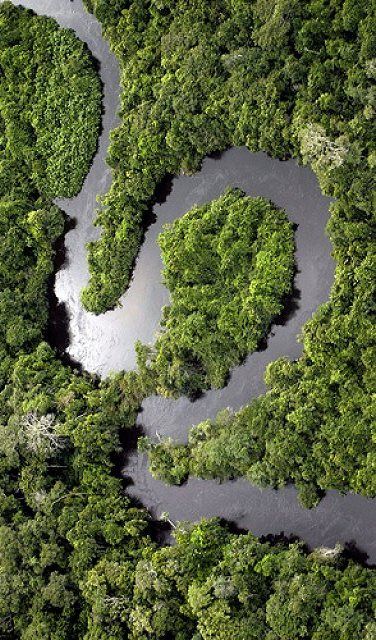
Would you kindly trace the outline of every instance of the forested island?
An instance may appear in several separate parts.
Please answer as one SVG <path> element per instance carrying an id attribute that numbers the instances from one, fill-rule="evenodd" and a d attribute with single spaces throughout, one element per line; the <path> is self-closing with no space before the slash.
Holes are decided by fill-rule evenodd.
<path id="1" fill-rule="evenodd" d="M 294 272 L 294 231 L 286 213 L 264 198 L 251 198 L 232 188 L 205 206 L 196 207 L 165 229 L 159 239 L 171 301 L 153 346 L 138 344 L 139 368 L 102 379 L 64 363 L 46 339 L 56 243 L 67 228 L 67 220 L 54 199 L 79 193 L 97 148 L 102 108 L 102 88 L 95 59 L 76 35 L 50 19 L 4 1 L 0 5 L 0 415 L 0 637 L 11 640 L 79 640 L 156 639 L 375 640 L 376 573 L 346 548 L 308 550 L 303 541 L 236 531 L 220 519 L 174 524 L 165 513 L 163 520 L 173 530 L 174 544 L 162 546 L 157 535 L 164 525 L 127 497 L 116 461 L 144 399 L 154 393 L 193 396 L 226 383 L 232 367 L 259 346 L 292 289 Z M 193 428 L 187 445 L 141 439 L 140 446 L 149 452 L 153 473 L 172 483 L 181 483 L 190 475 L 223 480 L 241 476 L 258 485 L 278 487 L 294 482 L 306 507 L 315 505 L 326 490 L 352 491 L 372 498 L 376 494 L 374 393 L 376 360 L 374 338 L 375 282 L 374 204 L 376 39 L 374 2 L 354 0 L 176 0 L 84 0 L 99 21 L 121 67 L 121 124 L 112 134 L 109 156 L 113 184 L 98 208 L 99 240 L 89 245 L 90 285 L 81 293 L 84 306 L 97 315 L 115 306 L 129 283 L 156 188 L 165 175 L 195 172 L 205 155 L 239 144 L 281 159 L 293 157 L 313 168 L 325 193 L 335 198 L 328 227 L 337 265 L 331 296 L 303 329 L 303 356 L 294 363 L 284 358 L 270 364 L 266 372 L 267 392 L 236 413 L 226 412 Z"/>
<path id="2" fill-rule="evenodd" d="M 149 367 L 155 376 L 155 388 L 162 393 L 194 396 L 207 388 L 224 386 L 232 367 L 256 349 L 270 327 L 271 321 L 283 309 L 283 301 L 292 288 L 294 257 L 293 229 L 285 214 L 262 198 L 248 198 L 241 190 L 229 189 L 221 197 L 202 207 L 196 207 L 166 228 L 159 238 L 164 266 L 163 277 L 171 296 L 171 304 L 164 308 L 161 322 L 162 331 L 148 355 L 151 360 Z"/>

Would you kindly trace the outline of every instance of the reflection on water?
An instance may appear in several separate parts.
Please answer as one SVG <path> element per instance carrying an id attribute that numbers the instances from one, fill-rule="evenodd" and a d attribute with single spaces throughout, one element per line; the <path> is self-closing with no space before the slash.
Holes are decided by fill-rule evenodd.
<path id="1" fill-rule="evenodd" d="M 54 344 L 62 351 L 67 345 L 66 327 L 69 319 L 69 357 L 81 363 L 85 369 L 105 375 L 112 370 L 131 369 L 135 364 L 134 345 L 136 338 L 150 343 L 159 323 L 162 306 L 168 302 L 168 293 L 161 283 L 161 261 L 156 239 L 164 222 L 170 222 L 197 204 L 207 202 L 220 195 L 227 186 L 238 186 L 248 194 L 264 196 L 286 210 L 292 222 L 296 224 L 297 269 L 294 294 L 282 315 L 274 325 L 265 344 L 233 372 L 228 386 L 224 389 L 209 392 L 193 403 L 184 398 L 175 401 L 154 397 L 145 400 L 137 427 L 152 435 L 156 432 L 183 440 L 188 427 L 208 417 L 214 417 L 220 408 L 230 406 L 236 410 L 264 391 L 263 376 L 266 364 L 283 355 L 295 360 L 302 351 L 297 339 L 303 325 L 320 303 L 328 299 L 334 267 L 330 254 L 330 245 L 324 231 L 328 215 L 329 200 L 321 195 L 315 176 L 310 170 L 298 166 L 294 161 L 278 162 L 261 153 L 253 154 L 243 148 L 231 149 L 220 156 L 206 159 L 200 172 L 191 177 L 181 176 L 165 184 L 165 193 L 160 195 L 161 203 L 154 206 L 156 222 L 150 226 L 138 259 L 132 284 L 121 300 L 122 307 L 97 317 L 84 311 L 79 300 L 80 292 L 88 278 L 85 243 L 98 237 L 99 232 L 93 225 L 97 194 L 105 192 L 110 184 L 110 172 L 105 163 L 110 131 L 118 122 L 116 113 L 119 105 L 119 68 L 102 36 L 100 24 L 84 10 L 81 0 L 14 0 L 23 5 L 56 18 L 62 26 L 72 27 L 80 38 L 86 42 L 98 61 L 104 88 L 103 129 L 97 154 L 79 197 L 58 202 L 76 225 L 65 236 L 65 249 L 60 247 L 60 268 L 56 275 L 55 293 L 49 330 Z M 130 449 L 122 474 L 129 480 L 128 492 L 157 514 L 167 510 L 173 520 L 196 520 L 203 516 L 219 515 L 259 535 L 283 532 L 300 536 L 311 545 L 331 545 L 354 541 L 376 563 L 376 502 L 354 495 L 342 496 L 331 490 L 317 508 L 309 511 L 298 506 L 295 488 L 288 487 L 280 491 L 258 489 L 243 480 L 221 484 L 193 479 L 181 487 L 167 487 L 150 476 L 145 458 Z"/>
<path id="2" fill-rule="evenodd" d="M 89 241 L 92 231 L 87 222 L 93 211 L 82 211 L 75 229 L 66 236 L 68 260 L 56 277 L 56 292 L 60 301 L 66 304 L 71 318 L 69 354 L 88 370 L 105 376 L 112 370 L 132 369 L 135 365 L 134 345 L 137 339 L 145 343 L 152 342 L 159 325 L 162 306 L 168 303 L 170 296 L 161 281 L 162 264 L 157 239 L 163 225 L 182 215 L 194 205 L 207 202 L 217 197 L 229 186 L 240 186 L 248 195 L 263 195 L 285 209 L 296 226 L 297 267 L 294 294 L 279 321 L 273 329 L 274 336 L 269 340 L 267 362 L 285 354 L 293 358 L 298 356 L 300 351 L 296 338 L 302 326 L 319 304 L 328 298 L 333 272 L 333 263 L 330 256 L 330 245 L 324 234 L 325 225 L 328 218 L 328 199 L 321 195 L 316 179 L 310 170 L 300 167 L 293 161 L 281 162 L 261 153 L 253 154 L 244 148 L 232 148 L 217 158 L 205 158 L 201 171 L 192 176 L 180 176 L 172 180 L 171 192 L 165 195 L 165 201 L 153 207 L 154 216 L 138 258 L 131 285 L 121 300 L 121 306 L 100 316 L 84 312 L 80 300 L 80 291 L 87 281 L 85 242 Z M 253 377 L 259 376 L 252 361 L 251 369 Z M 263 372 L 265 356 L 257 370 Z M 88 189 L 91 183 L 90 176 L 83 189 Z M 82 204 L 82 192 L 79 197 Z"/>

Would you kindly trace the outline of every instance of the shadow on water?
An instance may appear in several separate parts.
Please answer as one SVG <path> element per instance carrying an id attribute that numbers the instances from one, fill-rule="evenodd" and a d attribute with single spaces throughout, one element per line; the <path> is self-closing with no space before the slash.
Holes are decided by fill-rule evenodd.
<path id="1" fill-rule="evenodd" d="M 144 243 L 145 237 L 150 228 L 157 222 L 157 216 L 155 212 L 155 205 L 159 205 L 165 203 L 171 191 L 174 176 L 168 174 L 157 186 L 152 199 L 145 211 L 142 218 L 141 229 L 141 245 Z M 130 270 L 131 275 L 128 286 L 124 293 L 126 294 L 134 279 L 134 277 L 136 266 L 139 260 L 139 253 L 137 253 L 131 265 Z M 110 311 L 115 309 L 117 307 L 113 307 Z"/>
<path id="2" fill-rule="evenodd" d="M 174 176 L 171 174 L 167 174 L 164 178 L 158 185 L 156 189 L 153 197 L 152 206 L 156 204 L 161 204 L 165 203 L 168 197 L 171 193 L 173 184 Z"/>
<path id="3" fill-rule="evenodd" d="M 138 440 L 144 433 L 141 425 L 137 425 L 130 428 L 122 428 L 119 432 L 119 438 L 120 448 L 119 452 L 115 455 L 113 461 L 115 474 L 122 480 L 124 488 L 125 487 L 132 485 L 133 481 L 131 477 L 127 477 L 122 471 L 127 465 L 132 454 L 134 454 L 137 450 L 137 444 Z"/>
<path id="4" fill-rule="evenodd" d="M 129 497 L 128 491 L 129 487 L 132 487 L 134 482 L 131 476 L 128 476 L 122 473 L 122 469 L 127 466 L 131 455 L 137 451 L 137 444 L 138 440 L 143 434 L 142 427 L 138 425 L 132 428 L 124 428 L 119 430 L 119 450 L 111 456 L 112 470 L 114 476 L 121 480 L 121 484 L 125 495 L 130 502 L 131 506 L 142 510 L 146 509 L 141 500 L 135 497 Z M 173 528 L 170 521 L 154 517 L 148 512 L 148 523 L 146 532 L 155 543 L 159 545 L 170 544 L 173 540 L 171 533 Z"/>
<path id="5" fill-rule="evenodd" d="M 368 562 L 369 556 L 366 552 L 360 550 L 356 541 L 345 542 L 342 555 L 346 560 L 351 560 L 364 567 L 375 569 L 376 567 L 376 563 L 374 562 L 372 563 Z"/>
<path id="6" fill-rule="evenodd" d="M 54 3 L 49 0 L 24 0 L 20 3 L 54 17 L 64 26 L 74 28 L 78 36 L 87 43 L 98 61 L 104 89 L 102 135 L 92 169 L 79 196 L 63 206 L 78 221 L 77 227 L 68 234 L 66 248 L 62 239 L 57 244 L 56 266 L 63 294 L 59 300 L 53 292 L 55 277 L 49 283 L 50 322 L 45 336 L 76 369 L 78 358 L 86 370 L 105 375 L 112 370 L 131 369 L 134 365 L 133 345 L 136 337 L 147 343 L 158 327 L 160 309 L 169 300 L 159 278 L 161 266 L 156 238 L 164 223 L 171 222 L 193 206 L 215 199 L 228 186 L 240 187 L 249 195 L 266 197 L 285 210 L 296 224 L 297 266 L 294 289 L 280 317 L 275 320 L 265 349 L 252 354 L 243 365 L 234 369 L 226 389 L 210 391 L 194 403 L 182 398 L 176 401 L 153 397 L 146 400 L 140 417 L 145 434 L 154 435 L 156 427 L 162 435 L 180 439 L 191 425 L 215 416 L 222 407 L 230 406 L 236 410 L 264 391 L 263 374 L 268 363 L 284 355 L 292 360 L 299 357 L 301 348 L 296 339 L 302 327 L 319 305 L 327 300 L 333 279 L 334 264 L 330 256 L 331 247 L 324 231 L 328 218 L 329 200 L 321 195 L 314 173 L 290 160 L 280 162 L 261 153 L 251 153 L 243 147 L 213 154 L 203 161 L 201 170 L 191 176 L 167 177 L 157 189 L 154 206 L 145 211 L 144 224 L 145 240 L 139 256 L 131 287 L 122 300 L 124 307 L 95 318 L 82 312 L 78 295 L 85 283 L 87 262 L 85 244 L 97 237 L 93 224 L 96 194 L 107 192 L 112 177 L 105 163 L 110 130 L 118 125 L 119 68 L 102 37 L 100 26 L 91 15 L 86 13 L 80 0 L 69 3 Z M 170 512 L 171 521 L 198 520 L 202 517 L 221 516 L 241 530 L 252 530 L 258 537 L 270 533 L 279 537 L 281 531 L 307 541 L 310 546 L 333 546 L 339 539 L 345 547 L 345 553 L 366 561 L 366 551 L 372 562 L 376 560 L 375 530 L 376 519 L 373 501 L 350 494 L 345 497 L 331 490 L 314 510 L 309 511 L 298 506 L 294 487 L 289 486 L 282 490 L 260 489 L 243 480 L 221 484 L 192 478 L 183 487 L 168 487 L 150 477 L 145 457 L 136 456 L 136 441 L 140 434 L 141 425 L 132 432 L 125 429 L 122 443 L 126 450 L 126 459 L 114 461 L 117 465 L 116 474 L 126 461 L 124 474 L 132 504 L 143 504 L 155 517 L 162 511 Z M 167 534 L 169 524 L 156 523 L 153 533 L 157 538 Z M 68 345 L 72 358 L 63 354 Z"/>
<path id="7" fill-rule="evenodd" d="M 299 302 L 301 298 L 301 291 L 293 285 L 292 292 L 283 298 L 282 305 L 282 310 L 274 319 L 267 334 L 260 341 L 256 350 L 256 352 L 262 352 L 268 350 L 268 343 L 270 338 L 274 337 L 275 334 L 272 328 L 279 326 L 285 326 L 295 315 L 299 308 Z M 293 282 L 295 282 L 297 271 L 296 265 L 294 271 Z"/>
<path id="8" fill-rule="evenodd" d="M 300 307 L 301 293 L 300 289 L 296 286 L 297 278 L 300 272 L 297 265 L 297 257 L 295 255 L 292 282 L 292 289 L 290 293 L 283 298 L 281 312 L 274 318 L 267 336 L 265 337 L 267 345 L 268 336 L 273 335 L 273 326 L 285 326 L 296 314 Z M 292 223 L 292 228 L 295 236 L 299 226 L 297 223 Z M 295 254 L 298 252 L 295 245 Z"/>
<path id="9" fill-rule="evenodd" d="M 160 205 L 165 203 L 172 190 L 174 175 L 168 174 L 159 183 L 156 188 L 152 199 L 143 217 L 142 228 L 143 234 L 142 243 L 147 232 L 151 226 L 157 222 L 157 215 L 155 211 L 155 205 Z M 132 268 L 132 272 L 137 260 L 138 255 Z"/>

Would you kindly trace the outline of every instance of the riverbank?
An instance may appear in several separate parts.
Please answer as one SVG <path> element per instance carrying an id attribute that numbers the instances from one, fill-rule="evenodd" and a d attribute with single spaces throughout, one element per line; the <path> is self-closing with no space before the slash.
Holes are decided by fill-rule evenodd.
<path id="1" fill-rule="evenodd" d="M 263 372 L 266 364 L 283 354 L 294 360 L 300 355 L 301 348 L 296 339 L 301 327 L 319 304 L 328 299 L 333 270 L 329 244 L 324 234 L 328 202 L 321 194 L 313 173 L 291 161 L 281 163 L 262 154 L 250 154 L 246 149 L 231 149 L 219 159 L 206 159 L 201 172 L 190 177 L 185 176 L 174 179 L 171 193 L 163 204 L 154 207 L 158 222 L 150 228 L 138 260 L 132 284 L 124 300 L 124 308 L 100 316 L 98 329 L 94 329 L 95 317 L 83 311 L 79 299 L 79 292 L 87 280 L 85 243 L 97 237 L 99 231 L 92 226 L 97 193 L 106 191 L 111 179 L 105 160 L 110 130 L 116 125 L 119 89 L 117 63 L 102 38 L 99 24 L 85 13 L 81 2 L 64 3 L 64 9 L 53 7 L 53 1 L 44 0 L 40 2 L 25 2 L 21 4 L 55 17 L 64 26 L 71 26 L 88 45 L 99 62 L 105 97 L 104 102 L 103 130 L 97 155 L 82 191 L 76 199 L 58 202 L 66 213 L 77 220 L 77 226 L 66 235 L 67 261 L 56 277 L 56 294 L 60 302 L 67 305 L 71 333 L 69 354 L 89 370 L 105 374 L 110 370 L 126 368 L 132 368 L 133 347 L 135 335 L 123 325 L 133 299 L 132 323 L 137 330 L 146 328 L 146 333 L 137 336 L 144 341 L 149 341 L 158 325 L 160 309 L 166 294 L 158 279 L 159 252 L 153 246 L 159 228 L 164 222 L 182 214 L 194 203 L 201 203 L 216 196 L 229 184 L 243 188 L 249 195 L 264 195 L 294 214 L 294 197 L 300 202 L 300 218 L 292 218 L 297 225 L 298 274 L 295 284 L 296 293 L 287 318 L 274 328 L 266 350 L 256 353 L 234 372 L 229 385 L 224 390 L 211 392 L 194 404 L 184 399 L 173 402 L 158 397 L 145 400 L 139 422 L 147 434 L 154 435 L 156 427 L 161 435 L 173 435 L 183 440 L 183 430 L 191 424 L 215 415 L 220 408 L 231 405 L 235 410 L 263 391 Z M 168 510 L 172 519 L 197 519 L 202 516 L 216 514 L 234 521 L 241 527 L 251 527 L 256 534 L 284 532 L 299 535 L 312 545 L 354 541 L 375 561 L 376 551 L 372 533 L 376 526 L 376 513 L 370 506 L 373 502 L 359 496 L 343 496 L 331 491 L 315 510 L 308 511 L 298 507 L 294 488 L 290 487 L 282 491 L 260 490 L 243 481 L 221 485 L 195 480 L 180 488 L 167 488 L 151 479 L 144 460 L 131 454 L 123 474 L 132 478 L 133 486 L 128 488 L 129 494 L 141 500 L 143 504 L 159 513 Z M 110 333 L 106 334 L 110 314 L 117 314 Z M 301 191 L 306 181 L 312 191 L 310 195 Z M 299 258 L 299 249 L 306 258 L 306 271 Z M 311 222 L 313 226 L 304 235 L 304 225 Z M 280 190 L 281 178 L 287 187 L 287 191 Z M 319 211 L 319 223 L 311 212 Z M 273 175 L 277 166 L 281 175 Z"/>

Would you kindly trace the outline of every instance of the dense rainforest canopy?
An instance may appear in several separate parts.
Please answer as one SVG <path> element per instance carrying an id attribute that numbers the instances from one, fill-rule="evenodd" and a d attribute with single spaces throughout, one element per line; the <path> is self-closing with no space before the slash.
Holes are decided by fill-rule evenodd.
<path id="1" fill-rule="evenodd" d="M 197 428 L 206 436 L 190 444 L 185 453 L 192 471 L 206 478 L 246 475 L 252 482 L 278 487 L 292 480 L 300 489 L 304 503 L 313 506 L 322 490 L 331 488 L 374 496 L 376 492 L 375 404 L 375 270 L 375 87 L 375 1 L 341 0 L 258 0 L 254 2 L 227 0 L 200 2 L 149 0 L 134 2 L 86 0 L 104 25 L 105 34 L 122 65 L 122 124 L 113 135 L 110 158 L 114 179 L 97 218 L 104 232 L 88 253 L 92 279 L 82 298 L 89 309 L 99 312 L 114 305 L 129 281 L 130 268 L 142 236 L 142 219 L 157 183 L 167 173 L 196 170 L 204 154 L 244 143 L 250 150 L 262 150 L 281 158 L 292 155 L 313 168 L 325 193 L 335 197 L 328 229 L 337 265 L 331 296 L 303 329 L 303 355 L 297 363 L 283 360 L 271 365 L 266 376 L 270 391 L 232 419 Z"/>
<path id="2" fill-rule="evenodd" d="M 163 277 L 171 296 L 171 305 L 164 308 L 161 324 L 163 331 L 155 343 L 152 366 L 157 376 L 156 386 L 162 393 L 194 395 L 211 386 L 220 387 L 225 384 L 230 368 L 256 349 L 270 327 L 270 322 L 282 310 L 284 298 L 292 289 L 294 255 L 293 229 L 285 214 L 263 198 L 246 197 L 239 189 L 229 189 L 219 198 L 206 205 L 195 207 L 171 225 L 167 225 L 159 240 L 164 266 Z"/>
<path id="3" fill-rule="evenodd" d="M 79 191 L 95 151 L 100 123 L 101 84 L 87 50 L 71 31 L 59 29 L 55 21 L 45 17 L 31 16 L 31 12 L 16 9 L 9 3 L 3 3 L 0 8 L 0 286 L 0 384 L 4 385 L 16 354 L 29 349 L 40 341 L 47 321 L 46 285 L 53 268 L 52 244 L 63 231 L 64 223 L 63 213 L 50 201 L 53 196 L 73 196 Z"/>
<path id="4" fill-rule="evenodd" d="M 5 2 L 0 5 L 0 251 L 1 376 L 0 389 L 0 637 L 11 640 L 238 639 L 264 637 L 268 640 L 374 640 L 375 572 L 349 560 L 346 553 L 319 550 L 309 554 L 301 545 L 234 534 L 216 520 L 176 527 L 176 545 L 160 549 L 153 540 L 150 516 L 128 500 L 114 471 L 120 428 L 133 425 L 141 400 L 154 390 L 155 381 L 147 368 L 101 381 L 63 365 L 43 339 L 48 309 L 45 287 L 53 268 L 53 242 L 63 231 L 64 217 L 51 198 L 78 193 L 96 146 L 100 120 L 101 86 L 91 58 L 83 44 L 52 21 Z M 245 142 L 251 148 L 264 148 L 277 155 L 299 154 L 317 170 L 324 187 L 337 195 L 330 226 L 338 267 L 332 298 L 306 329 L 304 355 L 300 363 L 277 362 L 267 374 L 272 391 L 236 416 L 208 423 L 200 462 L 198 438 L 181 452 L 186 469 L 202 474 L 204 455 L 208 461 L 208 474 L 221 475 L 213 462 L 216 449 L 228 476 L 233 474 L 241 436 L 247 443 L 247 458 L 239 471 L 260 482 L 279 484 L 292 479 L 309 491 L 332 486 L 375 494 L 369 391 L 373 390 L 371 330 L 372 313 L 371 193 L 374 156 L 372 78 L 375 72 L 371 3 L 323 1 L 289 2 L 208 1 L 102 0 L 87 3 L 96 13 L 123 66 L 122 126 L 113 136 L 111 159 L 115 180 L 99 217 L 106 231 L 91 253 L 92 283 L 84 298 L 96 312 L 114 303 L 128 281 L 129 269 L 141 237 L 141 219 L 158 180 L 168 171 L 193 170 L 207 151 Z"/>

